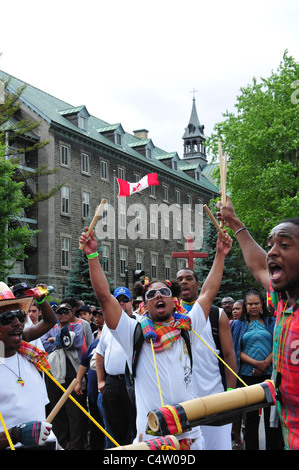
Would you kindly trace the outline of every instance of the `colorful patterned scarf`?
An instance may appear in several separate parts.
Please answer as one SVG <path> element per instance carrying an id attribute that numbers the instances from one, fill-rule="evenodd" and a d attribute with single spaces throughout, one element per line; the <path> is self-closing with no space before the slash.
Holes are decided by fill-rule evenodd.
<path id="1" fill-rule="evenodd" d="M 21 344 L 20 348 L 18 349 L 18 353 L 23 357 L 34 364 L 39 371 L 43 370 L 39 367 L 42 366 L 46 369 L 49 370 L 51 369 L 49 364 L 46 358 L 47 358 L 47 353 L 31 344 L 24 341 L 22 341 Z"/>
<path id="2" fill-rule="evenodd" d="M 175 341 L 180 337 L 181 331 L 179 330 L 184 329 L 191 330 L 191 320 L 187 315 L 174 312 L 172 317 L 168 321 L 164 322 L 153 322 L 149 316 L 147 312 L 143 316 L 140 321 L 144 338 L 148 343 L 152 339 L 155 351 L 158 353 L 170 348 Z"/>

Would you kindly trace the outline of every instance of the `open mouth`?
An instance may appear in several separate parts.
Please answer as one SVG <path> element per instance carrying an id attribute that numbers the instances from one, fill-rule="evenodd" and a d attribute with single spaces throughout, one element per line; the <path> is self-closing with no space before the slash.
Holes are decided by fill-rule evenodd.
<path id="1" fill-rule="evenodd" d="M 269 262 L 268 264 L 268 268 L 271 280 L 273 281 L 277 281 L 278 280 L 282 277 L 283 273 L 283 269 L 277 264 L 273 262 Z"/>
<path id="2" fill-rule="evenodd" d="M 160 313 L 165 311 L 165 302 L 162 300 L 158 300 L 160 301 L 157 301 L 155 306 L 158 313 L 159 311 Z"/>

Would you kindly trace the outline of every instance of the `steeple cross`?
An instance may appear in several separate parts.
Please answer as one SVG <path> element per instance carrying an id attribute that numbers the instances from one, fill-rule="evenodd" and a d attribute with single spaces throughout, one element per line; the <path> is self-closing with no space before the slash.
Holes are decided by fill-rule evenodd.
<path id="1" fill-rule="evenodd" d="M 193 99 L 195 99 L 195 93 L 199 91 L 197 89 L 196 91 L 194 87 L 193 90 L 189 91 L 192 93 L 193 93 Z"/>

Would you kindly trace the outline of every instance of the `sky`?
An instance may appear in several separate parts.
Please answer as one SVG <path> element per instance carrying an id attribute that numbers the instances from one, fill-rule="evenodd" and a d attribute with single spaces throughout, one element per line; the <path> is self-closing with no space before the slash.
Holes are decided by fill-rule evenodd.
<path id="1" fill-rule="evenodd" d="M 199 120 L 205 127 L 206 136 L 211 134 L 216 123 L 223 120 L 223 113 L 227 110 L 232 112 L 241 88 L 251 83 L 253 78 L 267 77 L 278 68 L 285 50 L 297 61 L 299 57 L 299 34 L 298 30 L 299 0 L 252 0 L 248 2 L 237 0 L 189 0 L 185 1 L 161 0 L 116 0 L 104 2 L 100 0 L 53 0 L 49 3 L 38 0 L 16 0 L 12 3 L 6 2 L 1 8 L 0 43 L 0 69 L 74 106 L 85 105 L 89 113 L 111 124 L 121 123 L 126 132 L 131 133 L 138 129 L 147 129 L 154 145 L 168 152 L 177 151 L 181 159 L 183 155 L 183 135 L 191 114 L 192 100 L 195 95 Z"/>

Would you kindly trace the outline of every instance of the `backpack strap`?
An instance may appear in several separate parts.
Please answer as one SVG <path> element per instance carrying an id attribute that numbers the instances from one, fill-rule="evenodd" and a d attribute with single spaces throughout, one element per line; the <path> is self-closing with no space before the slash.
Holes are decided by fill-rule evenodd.
<path id="1" fill-rule="evenodd" d="M 223 360 L 223 354 L 221 346 L 220 338 L 219 333 L 219 321 L 220 315 L 219 308 L 213 305 L 212 306 L 210 310 L 209 317 L 211 325 L 212 333 L 213 337 L 216 347 L 220 352 L 219 351 L 219 355 Z M 226 389 L 226 380 L 225 369 L 224 365 L 222 361 L 218 360 L 219 368 L 222 379 L 222 382 L 225 389 Z"/>
<path id="2" fill-rule="evenodd" d="M 221 351 L 221 347 L 219 335 L 219 308 L 213 305 L 212 305 L 210 310 L 209 317 L 211 325 L 213 338 L 214 338 L 215 344 L 218 350 Z"/>

